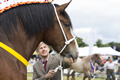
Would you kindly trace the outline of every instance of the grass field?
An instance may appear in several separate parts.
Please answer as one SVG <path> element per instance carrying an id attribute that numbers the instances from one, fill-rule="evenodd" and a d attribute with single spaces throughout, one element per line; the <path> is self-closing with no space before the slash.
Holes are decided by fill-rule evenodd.
<path id="1" fill-rule="evenodd" d="M 32 73 L 28 73 L 27 76 L 27 80 L 32 80 L 32 79 L 33 74 Z M 106 80 L 101 78 L 100 78 L 97 78 L 93 79 L 90 80 Z M 82 77 L 76 77 L 76 80 L 82 80 Z M 64 75 L 63 80 L 66 80 L 66 76 L 65 77 Z M 86 80 L 88 80 L 87 78 Z"/>

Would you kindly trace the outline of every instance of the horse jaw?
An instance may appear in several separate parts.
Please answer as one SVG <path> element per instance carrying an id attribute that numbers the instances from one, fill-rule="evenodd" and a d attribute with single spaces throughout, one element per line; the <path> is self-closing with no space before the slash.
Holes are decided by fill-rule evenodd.
<path id="1" fill-rule="evenodd" d="M 72 64 L 73 63 L 77 61 L 76 59 L 74 62 L 72 58 L 68 58 L 64 57 L 59 54 L 54 50 L 50 53 L 57 56 L 56 57 L 59 59 L 59 60 L 63 62 L 64 60 L 64 62 Z"/>

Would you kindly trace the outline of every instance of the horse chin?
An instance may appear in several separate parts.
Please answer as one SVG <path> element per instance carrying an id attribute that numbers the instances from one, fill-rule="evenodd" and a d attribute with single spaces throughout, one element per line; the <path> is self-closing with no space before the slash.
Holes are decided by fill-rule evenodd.
<path id="1" fill-rule="evenodd" d="M 102 68 L 104 65 L 105 64 L 101 64 Z"/>
<path id="2" fill-rule="evenodd" d="M 66 63 L 70 63 L 71 64 L 76 62 L 77 60 L 77 59 L 73 61 L 73 59 L 71 58 L 66 58 L 65 56 L 64 60 Z"/>
<path id="3" fill-rule="evenodd" d="M 74 53 L 70 53 L 73 51 L 68 51 L 70 52 L 64 52 L 64 56 L 67 62 L 71 63 L 75 63 L 76 62 L 78 57 L 78 53 L 72 54 Z"/>
<path id="4" fill-rule="evenodd" d="M 101 67 L 105 66 L 103 65 L 105 64 L 100 64 Z"/>

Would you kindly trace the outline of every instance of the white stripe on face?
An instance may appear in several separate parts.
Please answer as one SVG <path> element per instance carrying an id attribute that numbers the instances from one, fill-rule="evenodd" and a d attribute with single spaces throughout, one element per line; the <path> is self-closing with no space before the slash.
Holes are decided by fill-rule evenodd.
<path id="1" fill-rule="evenodd" d="M 75 43 L 78 53 L 79 53 L 78 45 L 76 39 L 74 39 Z M 73 30 L 70 28 L 71 33 L 74 38 L 75 36 Z"/>
<path id="2" fill-rule="evenodd" d="M 102 56 L 100 56 L 101 60 L 103 59 Z"/>

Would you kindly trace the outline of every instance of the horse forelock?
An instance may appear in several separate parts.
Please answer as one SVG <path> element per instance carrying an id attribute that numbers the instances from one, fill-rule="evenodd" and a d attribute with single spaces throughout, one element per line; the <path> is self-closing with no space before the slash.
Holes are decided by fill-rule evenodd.
<path id="1" fill-rule="evenodd" d="M 6 11 L 1 14 L 0 15 L 0 24 L 1 28 L 5 34 L 9 37 L 10 35 L 11 34 L 18 30 L 17 27 L 18 29 L 18 25 L 19 23 L 22 27 L 23 25 L 24 30 L 26 33 L 27 34 L 33 36 L 31 35 L 35 35 L 41 32 L 45 29 L 47 28 L 48 29 L 54 27 L 53 9 L 53 7 L 51 3 L 46 3 L 42 4 L 36 3 L 34 4 L 26 4 L 12 8 Z"/>

